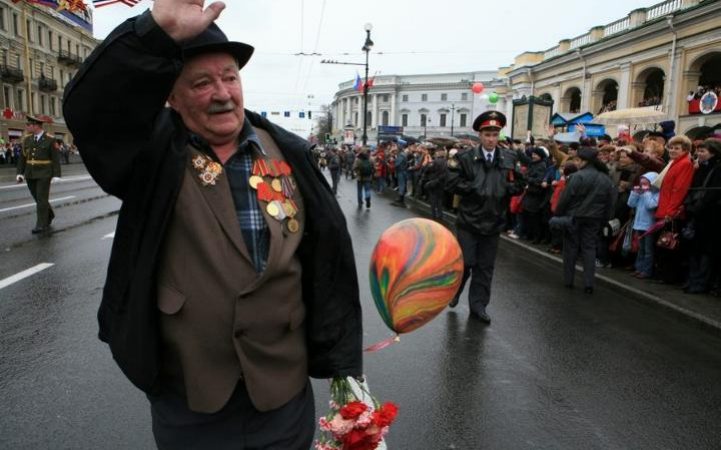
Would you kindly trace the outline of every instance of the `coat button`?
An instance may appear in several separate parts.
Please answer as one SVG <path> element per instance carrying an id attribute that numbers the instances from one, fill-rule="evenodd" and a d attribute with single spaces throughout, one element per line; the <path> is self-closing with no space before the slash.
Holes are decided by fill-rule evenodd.
<path id="1" fill-rule="evenodd" d="M 234 336 L 237 338 L 240 338 L 244 334 L 242 330 L 237 330 L 234 332 Z"/>

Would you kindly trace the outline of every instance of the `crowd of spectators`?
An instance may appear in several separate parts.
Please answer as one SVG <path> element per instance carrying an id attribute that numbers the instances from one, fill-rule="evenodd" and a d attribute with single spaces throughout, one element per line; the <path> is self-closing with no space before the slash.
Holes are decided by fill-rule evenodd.
<path id="1" fill-rule="evenodd" d="M 617 101 L 615 100 L 611 100 L 603 105 L 599 111 L 598 114 L 604 113 L 606 112 L 615 111 L 617 108 Z"/>
<path id="2" fill-rule="evenodd" d="M 639 107 L 656 106 L 661 104 L 662 100 L 660 96 L 651 96 L 646 98 L 645 98 L 641 101 L 638 104 Z"/>
<path id="3" fill-rule="evenodd" d="M 507 139 L 499 145 L 518 152 L 520 168 L 526 179 L 526 191 L 512 200 L 508 213 L 506 234 L 511 238 L 525 240 L 555 254 L 562 253 L 563 230 L 553 229 L 548 224 L 556 213 L 556 206 L 567 182 L 582 166 L 579 151 L 592 148 L 599 161 L 605 165 L 616 191 L 612 213 L 596 239 L 596 267 L 615 267 L 627 270 L 630 276 L 655 282 L 681 286 L 688 293 L 719 293 L 721 277 L 721 200 L 721 141 L 714 136 L 699 136 L 692 141 L 685 136 L 670 137 L 668 132 L 650 132 L 637 142 L 628 137 L 612 139 L 609 135 L 596 138 L 582 137 L 580 142 L 568 144 L 556 143 L 552 126 L 546 139 L 530 139 L 526 142 Z M 332 151 L 340 158 L 340 171 L 348 180 L 359 177 L 357 160 L 360 155 L 370 161 L 373 169 L 369 184 L 378 194 L 387 188 L 398 193 L 399 199 L 393 203 L 402 206 L 405 193 L 431 204 L 433 217 L 441 221 L 443 210 L 454 212 L 459 199 L 444 191 L 446 166 L 461 153 L 472 150 L 478 143 L 464 141 L 444 146 L 425 143 L 400 146 L 392 142 L 382 143 L 375 149 L 348 146 Z M 396 160 L 403 162 L 400 175 Z M 359 186 L 359 207 L 363 206 Z"/>
<path id="4" fill-rule="evenodd" d="M 690 91 L 687 97 L 687 101 L 691 101 L 695 99 L 701 99 L 706 93 L 711 91 L 715 93 L 717 96 L 721 96 L 721 85 L 717 85 L 713 86 L 706 85 L 704 86 L 698 86 L 694 91 Z"/>

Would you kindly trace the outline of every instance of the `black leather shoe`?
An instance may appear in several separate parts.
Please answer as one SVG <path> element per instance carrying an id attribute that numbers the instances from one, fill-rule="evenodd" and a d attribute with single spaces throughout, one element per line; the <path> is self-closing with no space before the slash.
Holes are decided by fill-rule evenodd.
<path id="1" fill-rule="evenodd" d="M 31 230 L 32 234 L 38 234 L 46 232 L 49 229 L 46 227 L 36 227 Z"/>
<path id="2" fill-rule="evenodd" d="M 585 287 L 584 289 L 584 293 L 587 294 L 593 294 L 594 290 L 594 288 L 592 287 Z"/>
<path id="3" fill-rule="evenodd" d="M 481 321 L 487 324 L 491 324 L 491 319 L 489 315 L 486 313 L 485 308 L 484 310 L 478 311 L 479 312 L 473 311 L 471 312 L 471 316 L 476 319 Z"/>
<path id="4" fill-rule="evenodd" d="M 451 301 L 448 306 L 451 308 L 455 308 L 458 305 L 459 301 L 459 296 L 455 296 Z"/>

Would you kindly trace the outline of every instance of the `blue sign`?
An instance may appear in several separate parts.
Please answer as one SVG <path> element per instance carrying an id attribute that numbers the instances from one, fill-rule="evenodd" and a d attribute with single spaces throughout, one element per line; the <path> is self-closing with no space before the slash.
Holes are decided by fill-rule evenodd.
<path id="1" fill-rule="evenodd" d="M 378 134 L 395 134 L 399 135 L 403 133 L 403 127 L 401 126 L 385 126 L 379 125 L 378 128 Z"/>

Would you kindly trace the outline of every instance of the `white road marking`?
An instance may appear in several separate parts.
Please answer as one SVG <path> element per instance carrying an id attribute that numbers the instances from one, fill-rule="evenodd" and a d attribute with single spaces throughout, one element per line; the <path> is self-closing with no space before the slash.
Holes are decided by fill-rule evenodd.
<path id="1" fill-rule="evenodd" d="M 51 180 L 51 184 L 70 182 L 83 181 L 92 179 L 91 175 L 79 175 L 77 176 L 72 176 L 59 178 Z M 25 182 L 14 184 L 4 186 L 0 186 L 0 190 L 13 189 L 23 188 L 27 188 Z"/>
<path id="2" fill-rule="evenodd" d="M 103 237 L 101 240 L 109 239 L 113 239 L 115 234 L 115 231 L 104 236 Z"/>
<path id="3" fill-rule="evenodd" d="M 2 280 L 0 280 L 0 290 L 25 278 L 29 277 L 50 267 L 54 265 L 53 263 L 42 263 L 35 266 L 16 274 Z"/>
<path id="4" fill-rule="evenodd" d="M 30 204 L 25 204 L 12 207 L 4 208 L 0 209 L 0 212 L 4 212 L 19 209 L 31 207 L 35 207 L 37 205 L 34 203 L 28 203 Z M 75 196 L 64 196 L 66 197 L 62 197 L 49 200 L 50 203 L 67 200 L 75 198 Z"/>

